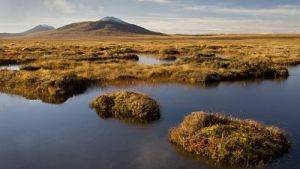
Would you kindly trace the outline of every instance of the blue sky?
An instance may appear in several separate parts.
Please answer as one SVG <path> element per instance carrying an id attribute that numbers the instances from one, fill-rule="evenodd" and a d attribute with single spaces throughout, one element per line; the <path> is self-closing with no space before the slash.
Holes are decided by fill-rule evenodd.
<path id="1" fill-rule="evenodd" d="M 152 30 L 167 33 L 203 34 L 212 33 L 300 33 L 300 0 L 0 0 L 0 32 L 20 32 L 30 28 L 39 24 L 47 24 L 58 27 L 75 22 L 100 19 L 106 16 L 114 16 L 129 22 L 140 25 Z"/>

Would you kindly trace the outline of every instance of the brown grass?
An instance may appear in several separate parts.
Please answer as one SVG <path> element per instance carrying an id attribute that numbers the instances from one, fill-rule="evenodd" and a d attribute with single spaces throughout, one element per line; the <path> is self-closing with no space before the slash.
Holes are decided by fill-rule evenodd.
<path id="1" fill-rule="evenodd" d="M 281 129 L 271 126 L 265 126 L 257 121 L 237 119 L 218 114 L 211 114 L 203 112 L 194 112 L 184 118 L 183 122 L 177 127 L 171 129 L 169 136 L 170 141 L 187 151 L 196 155 L 208 158 L 220 163 L 228 163 L 234 165 L 240 165 L 245 166 L 268 162 L 281 156 L 289 150 L 290 144 L 286 137 L 285 133 Z"/>
<path id="2" fill-rule="evenodd" d="M 106 94 L 98 97 L 91 102 L 91 107 L 95 108 L 97 112 L 101 117 L 106 118 L 112 117 L 120 119 L 129 119 L 140 122 L 147 122 L 159 119 L 160 115 L 160 111 L 159 106 L 155 100 L 144 94 L 131 92 L 118 92 L 116 93 Z"/>
<path id="3" fill-rule="evenodd" d="M 20 72 L 16 73 L 1 70 L 0 75 L 3 91 L 24 95 L 21 92 L 23 88 L 31 88 L 25 77 L 29 77 L 40 84 L 47 84 L 48 79 L 43 77 L 48 77 L 55 80 L 64 79 L 65 74 L 74 74 L 80 79 L 87 79 L 91 81 L 106 82 L 122 81 L 135 79 L 136 80 L 158 82 L 173 82 L 202 85 L 214 82 L 233 80 L 264 78 L 280 78 L 288 76 L 288 69 L 283 65 L 300 63 L 300 37 L 291 35 L 254 35 L 234 35 L 230 36 L 221 35 L 217 36 L 177 36 L 155 37 L 136 37 L 101 39 L 103 40 L 57 40 L 0 40 L 0 65 L 15 64 L 22 64 Z M 176 62 L 167 64 L 157 65 L 142 65 L 137 63 L 137 53 L 150 53 L 161 59 L 173 59 L 178 58 Z M 47 91 L 49 86 L 42 85 L 44 91 Z M 10 80 L 2 80 L 6 78 L 7 74 L 10 74 Z M 24 85 L 15 85 L 19 83 Z"/>
<path id="4" fill-rule="evenodd" d="M 13 71 L 5 70 L 0 70 L 0 91 L 8 93 L 21 95 L 27 98 L 32 99 L 39 99 L 45 102 L 54 103 L 62 103 L 72 96 L 82 92 L 93 82 L 89 79 L 83 78 L 71 73 L 60 72 L 56 72 L 44 70 L 33 72 Z"/>

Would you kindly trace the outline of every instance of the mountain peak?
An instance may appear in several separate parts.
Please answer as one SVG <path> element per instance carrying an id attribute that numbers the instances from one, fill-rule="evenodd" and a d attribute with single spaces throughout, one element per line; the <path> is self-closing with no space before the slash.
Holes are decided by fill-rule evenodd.
<path id="1" fill-rule="evenodd" d="M 53 30 L 56 28 L 53 27 L 48 25 L 42 24 L 43 25 L 38 25 L 33 28 L 22 33 L 23 34 L 27 34 L 41 32 Z"/>
<path id="2" fill-rule="evenodd" d="M 107 21 L 120 23 L 124 24 L 128 24 L 127 23 L 120 19 L 115 17 L 109 16 L 103 18 L 99 21 Z"/>
<path id="3" fill-rule="evenodd" d="M 39 25 L 25 32 L 13 34 L 6 34 L 1 37 L 14 37 L 18 36 L 39 37 L 37 38 L 44 37 L 51 38 L 55 37 L 60 38 L 73 38 L 71 39 L 77 38 L 88 37 L 97 38 L 105 36 L 122 36 L 145 35 L 163 35 L 162 33 L 154 32 L 137 25 L 126 22 L 120 19 L 114 17 L 108 16 L 96 21 L 85 21 L 76 23 L 72 23 L 56 29 L 54 27 L 47 25 Z"/>
<path id="4" fill-rule="evenodd" d="M 38 25 L 34 28 L 41 28 L 50 29 L 48 30 L 52 29 L 56 29 L 54 27 L 46 24 L 42 24 Z"/>

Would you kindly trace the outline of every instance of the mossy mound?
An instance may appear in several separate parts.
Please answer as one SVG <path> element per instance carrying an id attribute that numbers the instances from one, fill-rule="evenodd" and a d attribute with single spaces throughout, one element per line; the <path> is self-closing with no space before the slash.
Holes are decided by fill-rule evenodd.
<path id="1" fill-rule="evenodd" d="M 134 54 L 130 54 L 131 53 L 127 54 L 114 54 L 107 57 L 109 59 L 116 59 L 125 60 L 129 60 L 138 61 L 139 59 L 138 55 Z"/>
<path id="2" fill-rule="evenodd" d="M 243 60 L 238 60 L 237 58 L 229 59 L 224 59 L 216 57 L 181 57 L 176 63 L 177 66 L 186 64 L 187 65 L 193 65 L 194 69 L 183 69 L 175 71 L 174 70 L 170 78 L 179 81 L 194 83 L 202 83 L 206 84 L 218 82 L 223 81 L 227 81 L 251 79 L 270 79 L 287 78 L 289 75 L 288 69 L 285 67 L 274 65 L 270 60 L 264 59 L 254 59 L 254 58 Z M 196 69 L 197 65 L 200 69 Z"/>
<path id="3" fill-rule="evenodd" d="M 69 58 L 69 60 L 82 61 L 103 61 L 101 62 L 112 60 L 125 60 L 138 61 L 139 59 L 138 55 L 130 53 L 126 54 L 116 54 L 118 53 L 114 54 L 101 56 L 77 56 L 74 58 Z"/>
<path id="4" fill-rule="evenodd" d="M 91 85 L 93 81 L 89 79 L 82 77 L 76 75 L 72 73 L 64 73 L 54 72 L 52 73 L 48 71 L 45 72 L 41 71 L 31 71 L 33 72 L 25 71 L 18 71 L 0 70 L 0 91 L 2 92 L 21 95 L 29 99 L 39 99 L 45 102 L 50 103 L 62 103 L 72 96 L 80 93 L 84 91 Z"/>
<path id="5" fill-rule="evenodd" d="M 193 57 L 198 58 L 210 58 L 215 57 L 217 56 L 213 53 L 207 53 L 203 52 L 205 53 L 199 52 L 196 53 L 195 54 L 194 52 Z"/>
<path id="6" fill-rule="evenodd" d="M 110 94 L 106 94 L 98 97 L 90 104 L 92 108 L 95 108 L 97 112 L 100 116 L 104 118 L 108 118 L 112 117 L 120 119 L 127 119 L 142 122 L 147 122 L 159 119 L 160 115 L 160 111 L 159 106 L 156 101 L 149 97 L 143 94 L 132 92 L 128 92 L 119 92 Z"/>
<path id="7" fill-rule="evenodd" d="M 36 71 L 41 69 L 41 67 L 32 65 L 22 65 L 20 68 L 20 70 L 31 71 Z"/>
<path id="8" fill-rule="evenodd" d="M 290 144 L 286 137 L 285 133 L 281 129 L 271 126 L 265 126 L 256 121 L 250 120 L 244 120 L 232 118 L 217 114 L 211 114 L 203 112 L 194 112 L 184 118 L 183 122 L 179 126 L 172 129 L 169 134 L 169 141 L 181 147 L 188 152 L 208 158 L 212 159 L 213 161 L 235 165 L 252 165 L 268 162 L 279 157 L 288 151 L 290 147 Z"/>
<path id="9" fill-rule="evenodd" d="M 179 55 L 180 53 L 176 48 L 170 47 L 171 48 L 166 48 L 159 51 L 161 52 L 158 52 L 162 55 Z"/>
<path id="10" fill-rule="evenodd" d="M 88 79 L 81 77 L 78 76 L 74 74 L 68 74 L 52 79 L 45 81 L 40 85 L 39 84 L 38 90 L 40 87 L 42 92 L 44 89 L 48 89 L 47 92 L 48 93 L 47 95 L 58 97 L 67 97 L 67 98 L 74 95 L 75 94 L 81 93 L 83 91 L 90 85 L 92 81 Z"/>
<path id="11" fill-rule="evenodd" d="M 17 64 L 18 62 L 17 61 L 13 59 L 10 59 L 6 58 L 8 59 L 4 58 L 0 58 L 0 65 L 4 65 Z"/>
<path id="12" fill-rule="evenodd" d="M 119 48 L 121 47 L 117 47 L 115 48 L 107 50 L 106 48 L 106 55 L 122 54 L 134 53 L 138 52 L 135 50 L 127 47 L 123 47 Z"/>
<path id="13" fill-rule="evenodd" d="M 172 55 L 160 55 L 158 59 L 160 60 L 167 61 L 174 61 L 178 58 L 176 56 Z"/>

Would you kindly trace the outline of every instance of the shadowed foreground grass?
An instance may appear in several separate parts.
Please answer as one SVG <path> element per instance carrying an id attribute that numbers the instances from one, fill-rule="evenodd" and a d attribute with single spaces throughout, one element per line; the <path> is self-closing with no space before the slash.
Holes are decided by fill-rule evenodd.
<path id="1" fill-rule="evenodd" d="M 271 126 L 265 126 L 257 121 L 249 120 L 244 120 L 228 117 L 218 114 L 211 114 L 203 112 L 194 112 L 184 118 L 183 122 L 178 126 L 170 130 L 169 137 L 169 141 L 181 147 L 188 152 L 211 159 L 219 163 L 227 163 L 233 165 L 240 165 L 242 166 L 253 165 L 261 163 L 265 163 L 275 159 L 281 156 L 289 150 L 290 144 L 286 137 L 285 133 L 281 129 Z"/>
<path id="2" fill-rule="evenodd" d="M 159 106 L 155 100 L 146 95 L 140 93 L 128 92 L 118 92 L 116 93 L 106 94 L 98 97 L 91 102 L 90 106 L 96 109 L 97 113 L 103 118 L 109 118 L 113 117 L 114 118 L 132 120 L 138 122 L 147 122 L 159 119 L 160 115 L 160 111 Z"/>

